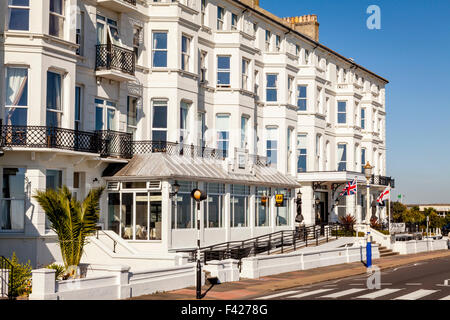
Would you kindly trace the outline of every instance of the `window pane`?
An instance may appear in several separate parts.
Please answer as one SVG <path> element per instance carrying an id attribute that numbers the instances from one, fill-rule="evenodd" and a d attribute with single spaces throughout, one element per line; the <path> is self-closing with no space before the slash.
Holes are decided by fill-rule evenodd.
<path id="1" fill-rule="evenodd" d="M 154 33 L 153 36 L 153 49 L 167 49 L 167 33 Z"/>
<path id="2" fill-rule="evenodd" d="M 346 123 L 346 114 L 344 113 L 338 113 L 338 123 Z"/>
<path id="3" fill-rule="evenodd" d="M 128 125 L 135 126 L 137 125 L 137 98 L 133 97 L 128 97 L 127 114 L 127 121 Z"/>
<path id="4" fill-rule="evenodd" d="M 218 59 L 218 68 L 221 69 L 225 69 L 229 70 L 230 68 L 230 57 L 219 56 Z"/>
<path id="5" fill-rule="evenodd" d="M 152 141 L 167 141 L 167 133 L 166 131 L 154 130 L 152 132 Z"/>
<path id="6" fill-rule="evenodd" d="M 6 106 L 28 106 L 28 69 L 22 68 L 7 68 L 6 81 Z"/>
<path id="7" fill-rule="evenodd" d="M 109 109 L 108 107 L 107 112 L 107 130 L 116 130 L 115 114 L 115 110 L 113 109 Z"/>
<path id="8" fill-rule="evenodd" d="M 57 37 L 62 38 L 63 36 L 64 19 L 61 17 L 54 15 L 50 14 L 49 19 L 49 34 Z"/>
<path id="9" fill-rule="evenodd" d="M 75 92 L 75 121 L 79 121 L 80 119 L 81 98 L 81 88 L 77 86 L 76 85 Z"/>
<path id="10" fill-rule="evenodd" d="M 153 66 L 156 67 L 167 67 L 167 52 L 165 51 L 154 51 L 153 54 Z"/>
<path id="11" fill-rule="evenodd" d="M 298 89 L 299 93 L 299 97 L 302 98 L 306 98 L 307 96 L 307 87 L 305 86 L 299 86 Z"/>
<path id="12" fill-rule="evenodd" d="M 273 89 L 267 89 L 267 95 L 266 100 L 269 101 L 277 101 L 277 90 Z"/>
<path id="13" fill-rule="evenodd" d="M 10 5 L 17 6 L 29 6 L 29 0 L 11 0 L 9 1 Z"/>
<path id="14" fill-rule="evenodd" d="M 96 107 L 96 115 L 95 130 L 103 130 L 103 108 L 101 107 Z"/>
<path id="15" fill-rule="evenodd" d="M 61 110 L 61 75 L 56 73 L 51 72 L 47 72 L 47 109 Z"/>
<path id="16" fill-rule="evenodd" d="M 47 170 L 46 173 L 46 189 L 53 189 L 55 190 L 62 187 L 62 171 L 60 170 Z"/>
<path id="17" fill-rule="evenodd" d="M 46 125 L 49 127 L 60 127 L 61 123 L 61 113 L 59 112 L 47 110 L 46 117 L 47 117 L 46 121 Z"/>
<path id="18" fill-rule="evenodd" d="M 62 15 L 63 13 L 63 0 L 50 0 L 50 11 L 53 12 L 57 13 Z"/>
<path id="19" fill-rule="evenodd" d="M 277 75 L 267 75 L 267 87 L 276 87 Z"/>
<path id="20" fill-rule="evenodd" d="M 165 106 L 155 106 L 154 104 L 153 109 L 153 128 L 167 128 L 167 107 Z"/>
<path id="21" fill-rule="evenodd" d="M 25 30 L 25 31 L 29 30 L 29 10 L 25 9 L 11 8 L 10 11 L 10 16 L 8 29 L 11 30 Z"/>
<path id="22" fill-rule="evenodd" d="M 27 108 L 5 108 L 5 124 L 7 125 L 26 126 L 27 124 Z"/>
<path id="23" fill-rule="evenodd" d="M 228 72 L 219 72 L 218 75 L 218 84 L 230 84 L 230 73 Z"/>
<path id="24" fill-rule="evenodd" d="M 338 102 L 338 112 L 346 112 L 346 102 Z"/>

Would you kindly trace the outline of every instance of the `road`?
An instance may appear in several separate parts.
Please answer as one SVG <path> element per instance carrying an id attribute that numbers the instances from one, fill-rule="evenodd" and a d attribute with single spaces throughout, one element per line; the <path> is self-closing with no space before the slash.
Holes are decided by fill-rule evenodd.
<path id="1" fill-rule="evenodd" d="M 304 286 L 289 289 L 272 294 L 256 297 L 257 300 L 450 300 L 450 257 L 446 257 L 433 260 L 424 261 L 391 269 L 382 270 L 379 274 L 379 280 L 380 287 L 371 289 L 368 286 L 368 282 L 369 274 L 356 276 Z M 375 282 L 375 276 L 371 276 L 369 283 L 373 288 Z M 445 280 L 448 280 L 448 285 L 444 285 Z"/>

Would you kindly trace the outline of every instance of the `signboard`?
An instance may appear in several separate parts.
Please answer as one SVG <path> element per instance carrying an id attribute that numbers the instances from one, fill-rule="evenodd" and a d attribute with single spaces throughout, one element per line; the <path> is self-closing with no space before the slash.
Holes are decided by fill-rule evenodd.
<path id="1" fill-rule="evenodd" d="M 276 207 L 282 207 L 284 203 L 284 195 L 282 194 L 277 194 L 275 195 Z"/>
<path id="2" fill-rule="evenodd" d="M 406 228 L 405 227 L 405 223 L 391 223 L 391 233 L 401 233 L 405 232 Z"/>

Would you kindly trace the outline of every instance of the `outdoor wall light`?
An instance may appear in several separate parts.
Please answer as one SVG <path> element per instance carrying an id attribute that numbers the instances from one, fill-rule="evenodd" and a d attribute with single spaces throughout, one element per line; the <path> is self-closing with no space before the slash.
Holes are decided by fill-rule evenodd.
<path id="1" fill-rule="evenodd" d="M 367 163 L 364 167 L 364 173 L 367 180 L 369 180 L 370 179 L 372 175 L 372 171 L 374 167 L 373 166 L 372 167 L 368 161 Z"/>
<path id="2" fill-rule="evenodd" d="M 174 190 L 170 193 L 170 197 L 172 197 L 176 196 L 179 191 L 180 187 L 180 186 L 177 182 L 176 180 L 175 182 L 172 186 L 172 190 Z"/>
<path id="3" fill-rule="evenodd" d="M 93 179 L 93 183 L 95 183 L 99 182 L 98 178 L 97 177 Z"/>

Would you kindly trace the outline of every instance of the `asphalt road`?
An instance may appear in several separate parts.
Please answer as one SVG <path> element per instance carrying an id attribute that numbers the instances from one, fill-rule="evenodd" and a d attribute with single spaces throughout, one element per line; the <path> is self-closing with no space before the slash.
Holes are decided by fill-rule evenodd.
<path id="1" fill-rule="evenodd" d="M 379 288 L 376 288 L 376 276 L 368 274 L 361 275 L 294 288 L 255 298 L 258 300 L 450 300 L 450 257 L 418 262 L 410 265 L 401 266 L 396 268 L 382 270 L 379 274 Z M 444 281 L 448 279 L 448 285 L 444 286 Z"/>

